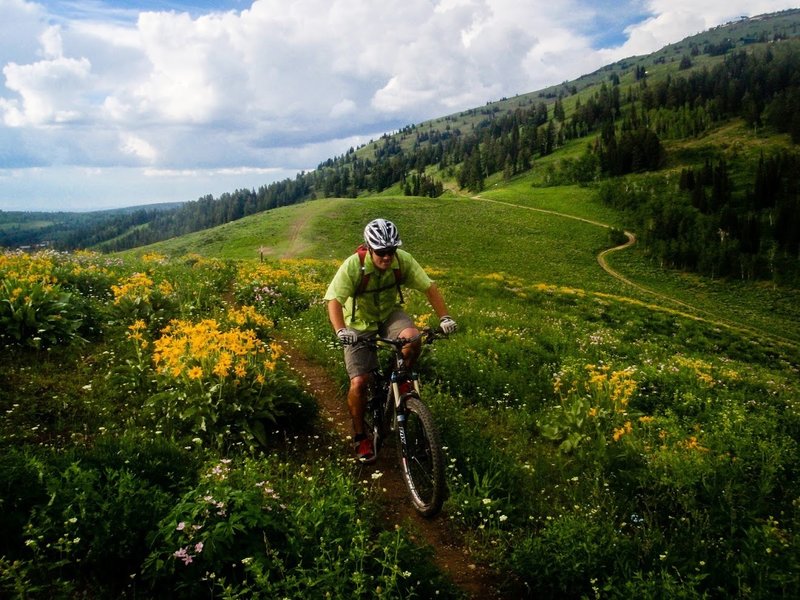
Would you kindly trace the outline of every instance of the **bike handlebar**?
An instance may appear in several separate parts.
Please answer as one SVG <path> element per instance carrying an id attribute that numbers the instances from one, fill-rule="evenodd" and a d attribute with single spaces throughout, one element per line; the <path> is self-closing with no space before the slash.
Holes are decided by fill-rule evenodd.
<path id="1" fill-rule="evenodd" d="M 416 335 L 409 338 L 393 338 L 377 337 L 374 341 L 390 345 L 398 349 L 399 349 L 408 344 L 413 343 L 423 337 L 423 344 L 432 344 L 436 339 L 440 339 L 448 337 L 442 330 L 440 327 L 433 329 L 429 327 L 426 327 Z"/>
<path id="2" fill-rule="evenodd" d="M 407 345 L 415 342 L 423 337 L 423 344 L 431 344 L 437 339 L 447 338 L 449 336 L 444 333 L 440 327 L 434 328 L 426 327 L 416 335 L 409 338 L 389 338 L 378 336 L 371 340 L 362 340 L 355 343 L 354 346 L 365 345 L 377 348 L 380 343 L 394 348 L 398 350 Z"/>

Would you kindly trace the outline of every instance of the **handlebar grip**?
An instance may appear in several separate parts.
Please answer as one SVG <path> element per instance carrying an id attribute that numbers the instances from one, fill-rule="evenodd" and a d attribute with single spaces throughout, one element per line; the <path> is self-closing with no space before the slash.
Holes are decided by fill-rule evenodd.
<path id="1" fill-rule="evenodd" d="M 432 344 L 436 340 L 447 336 L 440 327 L 433 328 L 427 327 L 424 331 L 425 336 L 424 340 L 426 344 Z"/>

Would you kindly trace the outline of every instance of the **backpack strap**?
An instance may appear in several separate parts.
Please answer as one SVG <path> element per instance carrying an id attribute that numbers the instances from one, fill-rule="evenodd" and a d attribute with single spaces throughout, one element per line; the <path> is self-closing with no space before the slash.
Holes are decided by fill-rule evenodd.
<path id="1" fill-rule="evenodd" d="M 365 259 L 368 252 L 368 249 L 366 245 L 362 243 L 358 247 L 356 251 L 359 257 L 360 265 L 361 279 L 354 293 L 354 297 L 364 293 L 369 282 L 370 276 L 365 270 Z"/>
<path id="2" fill-rule="evenodd" d="M 356 254 L 359 256 L 361 277 L 360 281 L 353 295 L 353 300 L 351 321 L 355 320 L 357 297 L 365 293 L 370 279 L 370 274 L 366 273 L 365 262 L 369 250 L 365 243 L 361 243 L 356 250 Z M 400 297 L 400 304 L 404 304 L 404 299 L 401 286 L 403 280 L 400 260 L 398 255 L 398 267 L 393 269 L 393 272 L 395 280 L 394 284 Z M 376 293 L 388 289 L 393 286 L 389 285 L 372 291 Z"/>

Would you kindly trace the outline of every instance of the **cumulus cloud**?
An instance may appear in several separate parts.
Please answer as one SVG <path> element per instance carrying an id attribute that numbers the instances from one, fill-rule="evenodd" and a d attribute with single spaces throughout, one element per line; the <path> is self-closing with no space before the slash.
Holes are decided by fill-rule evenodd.
<path id="1" fill-rule="evenodd" d="M 4 120 L 7 126 L 41 125 L 50 123 L 55 124 L 78 120 L 85 114 L 84 95 L 88 90 L 91 67 L 89 60 L 85 58 L 75 59 L 59 57 L 25 65 L 10 63 L 3 68 L 7 88 L 19 94 L 20 100 L 5 101 L 0 107 L 5 111 Z"/>
<path id="2" fill-rule="evenodd" d="M 500 97 L 529 92 L 588 73 L 614 60 L 648 52 L 742 14 L 750 15 L 784 9 L 790 4 L 773 0 L 708 0 L 700 5 L 694 0 L 437 0 L 315 0 L 227 2 L 229 9 L 210 12 L 150 11 L 136 12 L 113 0 L 58 3 L 0 0 L 0 123 L 0 155 L 8 155 L 23 139 L 26 153 L 15 160 L 32 164 L 147 166 L 167 172 L 197 169 L 306 169 L 347 149 L 336 144 L 480 105 Z M 71 13 L 56 13 L 67 6 Z"/>

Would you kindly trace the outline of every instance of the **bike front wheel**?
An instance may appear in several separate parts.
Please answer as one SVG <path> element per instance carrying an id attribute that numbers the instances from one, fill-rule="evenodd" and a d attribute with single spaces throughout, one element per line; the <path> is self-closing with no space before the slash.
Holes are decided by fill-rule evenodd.
<path id="1" fill-rule="evenodd" d="M 412 502 L 416 510 L 425 517 L 433 516 L 440 511 L 445 497 L 444 463 L 438 431 L 429 409 L 416 397 L 406 398 L 403 426 L 398 428 L 400 461 L 403 477 L 409 490 Z"/>
<path id="2" fill-rule="evenodd" d="M 373 396 L 368 403 L 365 410 L 364 417 L 365 433 L 372 437 L 375 452 L 377 455 L 383 444 L 384 431 L 383 422 L 384 422 L 383 411 L 380 398 Z"/>

